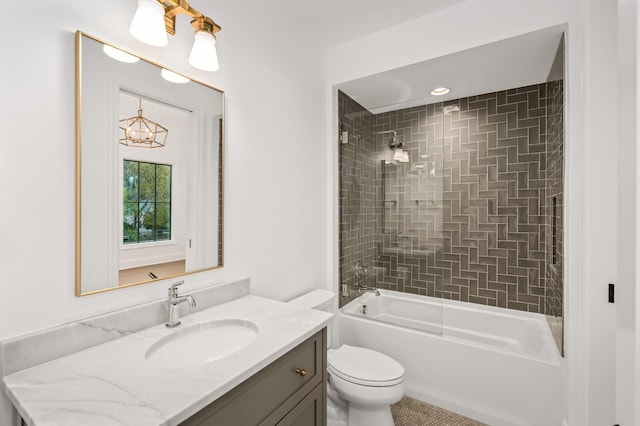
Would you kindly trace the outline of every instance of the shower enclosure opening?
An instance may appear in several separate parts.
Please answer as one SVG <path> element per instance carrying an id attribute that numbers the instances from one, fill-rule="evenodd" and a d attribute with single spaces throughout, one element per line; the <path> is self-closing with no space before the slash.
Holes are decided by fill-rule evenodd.
<path id="1" fill-rule="evenodd" d="M 443 299 L 448 299 L 546 315 L 560 354 L 562 350 L 563 141 L 564 39 L 561 31 L 554 30 L 544 34 L 546 43 L 553 46 L 544 75 L 538 82 L 456 97 L 455 86 L 444 101 L 433 97 L 389 106 L 363 106 L 349 95 L 365 86 L 360 82 L 342 85 L 338 93 L 339 149 L 340 266 L 341 306 L 345 305 L 369 288 L 377 288 Z M 538 34 L 530 40 L 544 38 Z"/>

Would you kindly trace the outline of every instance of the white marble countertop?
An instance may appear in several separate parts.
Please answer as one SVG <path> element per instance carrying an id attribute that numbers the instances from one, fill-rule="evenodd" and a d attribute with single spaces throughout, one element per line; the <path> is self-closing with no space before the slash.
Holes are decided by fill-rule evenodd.
<path id="1" fill-rule="evenodd" d="M 158 339 L 177 330 L 167 328 L 162 324 L 4 377 L 2 386 L 23 419 L 31 426 L 56 425 L 93 425 L 176 425 L 200 410 L 323 328 L 333 315 L 325 312 L 297 308 L 288 304 L 250 295 L 181 318 L 183 327 L 209 320 L 232 318 L 250 320 L 258 326 L 259 331 L 255 340 L 232 355 L 206 364 L 177 368 L 156 367 L 145 360 L 145 352 Z"/>

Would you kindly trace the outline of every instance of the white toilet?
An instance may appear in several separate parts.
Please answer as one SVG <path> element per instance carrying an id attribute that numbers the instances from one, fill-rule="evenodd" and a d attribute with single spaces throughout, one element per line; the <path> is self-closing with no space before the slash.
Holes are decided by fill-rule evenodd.
<path id="1" fill-rule="evenodd" d="M 393 426 L 390 405 L 399 401 L 404 394 L 406 386 L 404 380 L 404 369 L 402 365 L 390 357 L 377 351 L 343 344 L 338 349 L 328 349 L 327 358 L 329 382 L 328 391 L 329 397 L 342 399 L 338 403 L 346 404 L 348 411 L 348 426 Z M 297 306 L 327 311 L 331 311 L 335 294 L 326 290 L 315 290 L 288 302 Z M 328 324 L 328 345 L 331 339 L 333 324 Z"/>

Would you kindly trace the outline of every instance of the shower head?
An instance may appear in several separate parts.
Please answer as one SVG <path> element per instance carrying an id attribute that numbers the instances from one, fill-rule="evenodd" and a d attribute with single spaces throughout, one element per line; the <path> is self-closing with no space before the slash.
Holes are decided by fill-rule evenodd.
<path id="1" fill-rule="evenodd" d="M 448 106 L 444 106 L 443 111 L 444 114 L 449 114 L 453 112 L 457 112 L 461 110 L 460 109 L 459 105 L 446 105 Z"/>
<path id="2" fill-rule="evenodd" d="M 401 147 L 402 143 L 400 143 L 398 138 L 397 133 L 394 129 L 389 131 L 385 131 L 375 132 L 376 135 L 387 134 L 392 133 L 393 135 L 392 139 L 390 143 L 390 148 L 392 149 L 396 147 Z"/>
<path id="3" fill-rule="evenodd" d="M 399 141 L 395 136 L 389 144 L 389 148 L 393 151 L 393 160 L 402 163 L 409 163 L 409 156 L 408 152 L 403 143 Z"/>
<path id="4" fill-rule="evenodd" d="M 408 152 L 405 148 L 403 143 L 399 141 L 396 130 L 387 131 L 375 132 L 376 135 L 393 133 L 393 137 L 389 143 L 389 148 L 394 152 L 393 156 L 393 160 L 401 163 L 405 163 L 409 162 L 409 157 Z"/>
<path id="5" fill-rule="evenodd" d="M 404 147 L 402 146 L 403 144 L 399 140 L 398 135 L 397 137 L 397 132 L 392 130 L 393 131 L 388 131 L 376 132 L 375 135 L 392 133 L 394 135 L 389 143 L 390 149 L 400 148 Z"/>

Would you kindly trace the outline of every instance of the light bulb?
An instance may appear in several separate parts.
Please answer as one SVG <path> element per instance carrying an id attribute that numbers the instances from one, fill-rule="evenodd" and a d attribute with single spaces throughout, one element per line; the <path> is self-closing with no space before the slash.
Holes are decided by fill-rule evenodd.
<path id="1" fill-rule="evenodd" d="M 219 66 L 216 49 L 216 40 L 214 35 L 206 31 L 196 31 L 194 37 L 194 42 L 189 59 L 189 64 L 198 69 L 205 71 L 215 71 L 219 69 Z"/>
<path id="2" fill-rule="evenodd" d="M 129 30 L 132 36 L 142 42 L 154 46 L 161 47 L 168 45 L 168 39 L 165 27 L 164 16 L 164 9 L 162 5 L 155 0 L 138 0 L 138 7 L 130 26 Z"/>

